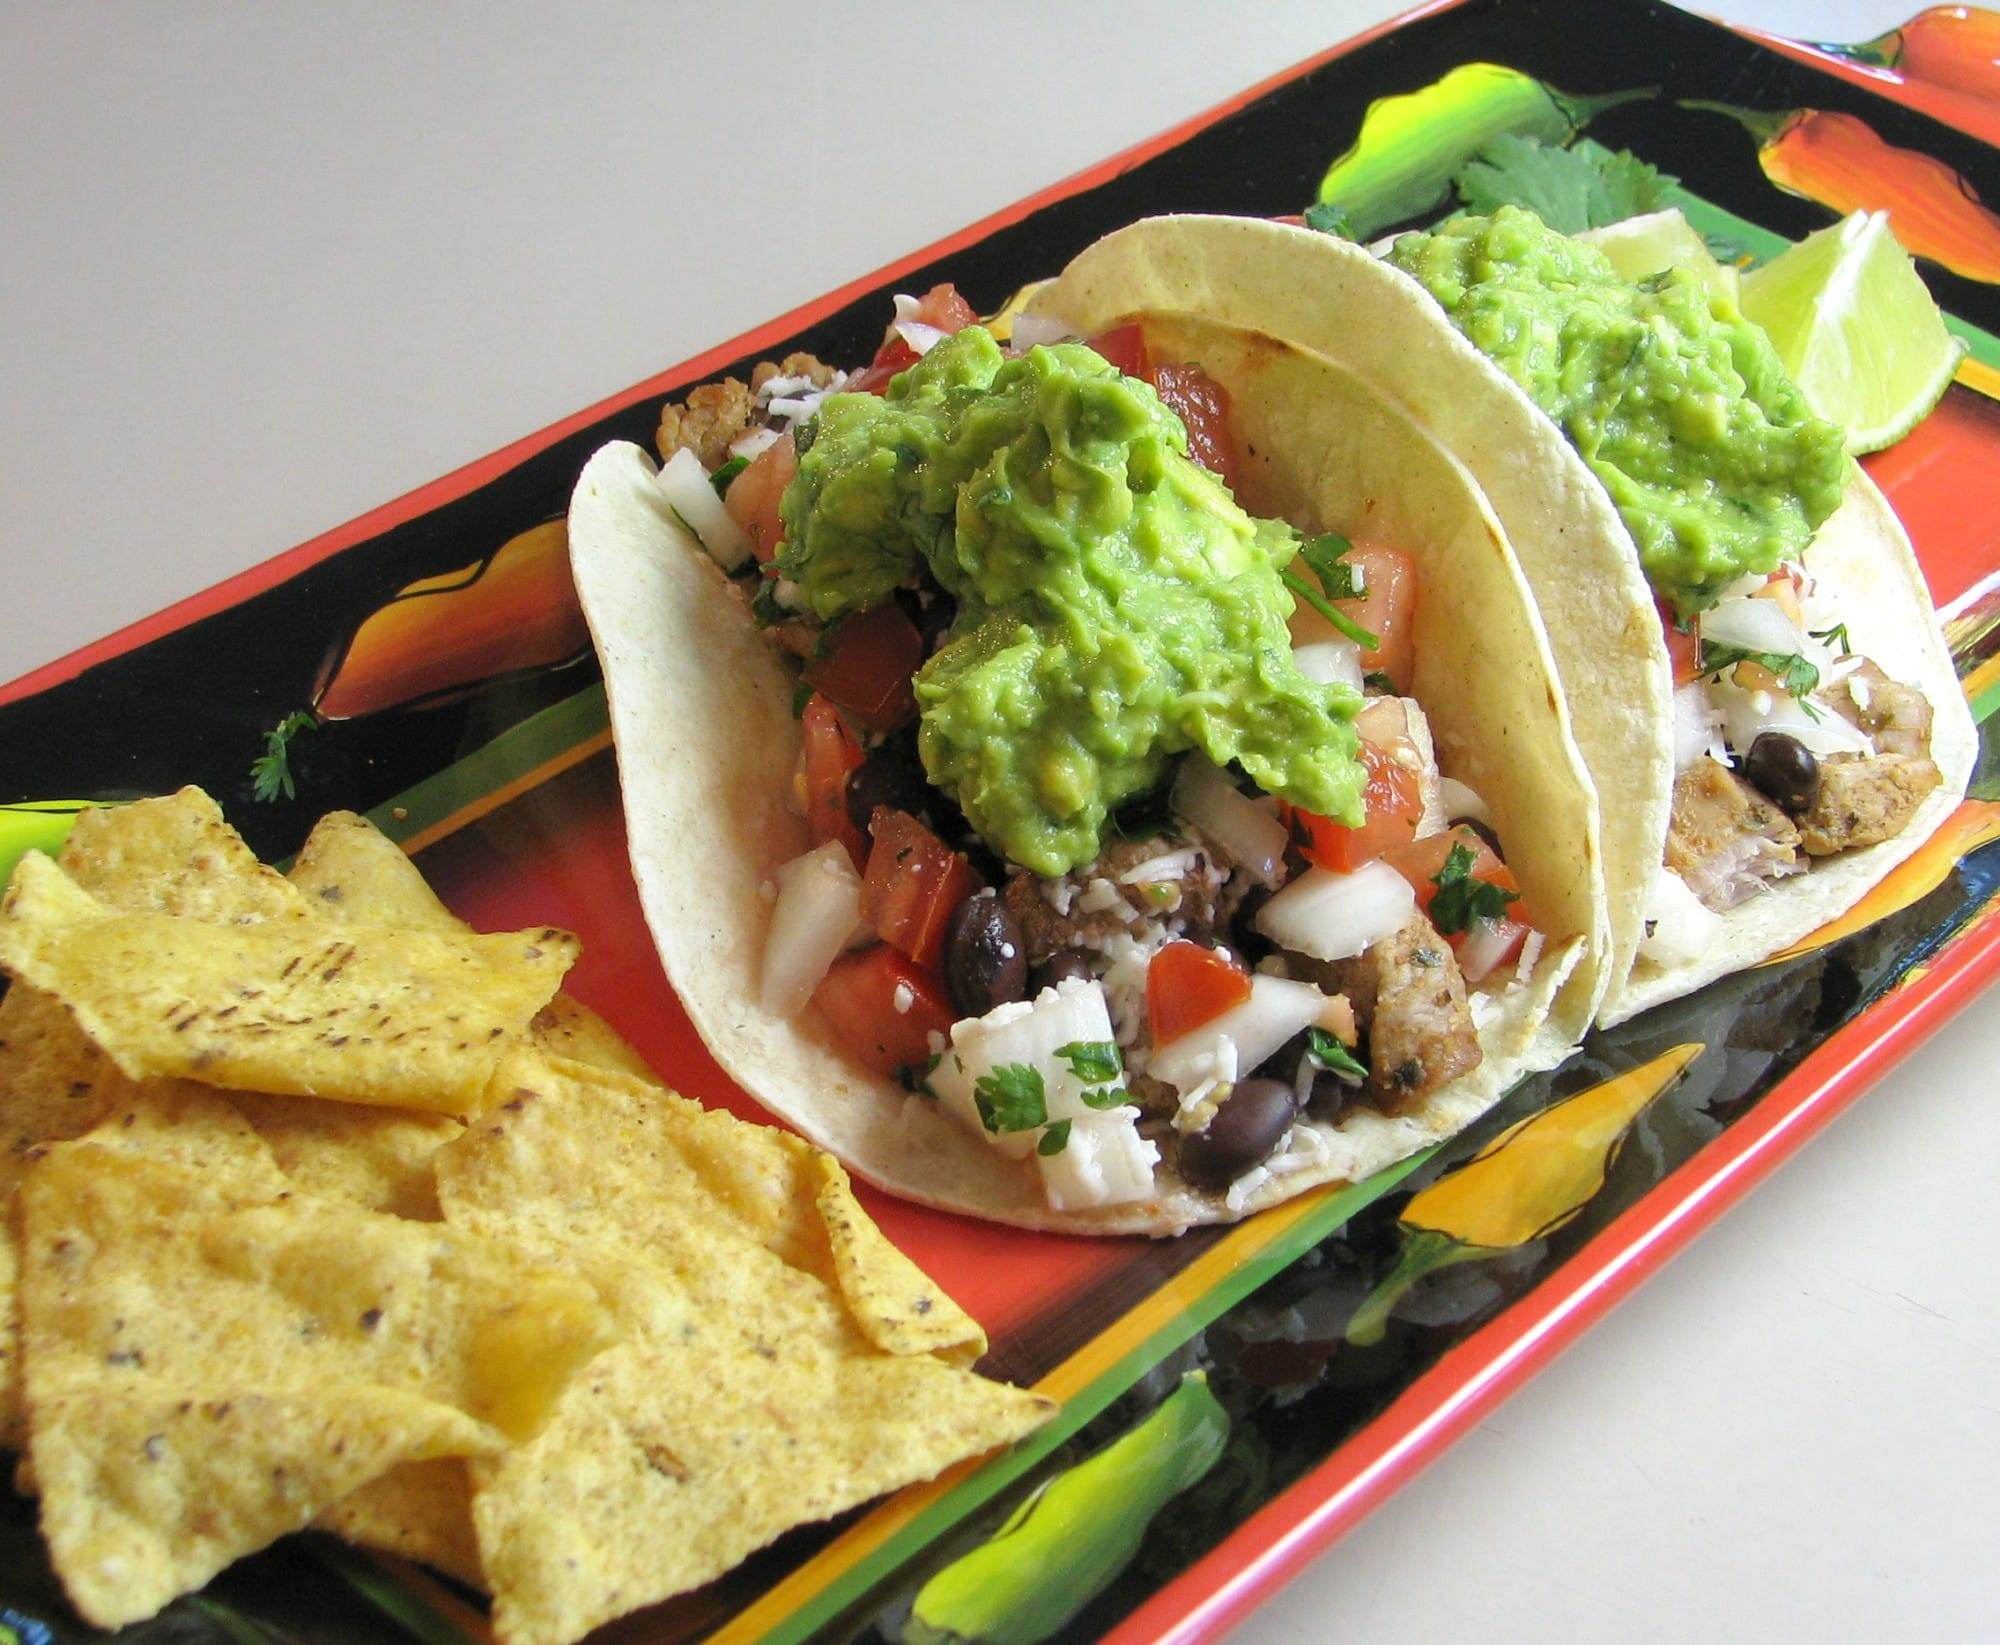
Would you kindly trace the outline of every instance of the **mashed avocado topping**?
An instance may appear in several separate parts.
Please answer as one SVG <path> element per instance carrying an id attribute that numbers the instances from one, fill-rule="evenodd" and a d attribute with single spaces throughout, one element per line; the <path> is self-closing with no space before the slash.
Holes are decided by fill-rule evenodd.
<path id="1" fill-rule="evenodd" d="M 822 621 L 872 606 L 926 571 L 958 603 L 955 625 L 915 678 L 920 752 L 929 780 L 952 795 L 981 836 L 1015 862 L 1046 876 L 1095 860 L 1110 810 L 1161 781 L 1171 755 L 1196 748 L 1221 765 L 1235 760 L 1264 791 L 1354 826 L 1363 820 L 1353 690 L 1308 681 L 1293 663 L 1287 622 L 1294 604 L 1278 575 L 1300 544 L 1291 526 L 1250 517 L 1215 477 L 1188 458 L 1185 428 L 1152 391 L 1082 345 L 1039 346 L 1008 360 L 988 332 L 975 325 L 939 343 L 882 394 L 830 394 L 799 437 L 800 465 L 782 500 L 785 541 L 776 564 Z"/>
<path id="2" fill-rule="evenodd" d="M 1530 212 L 1504 205 L 1491 217 L 1466 217 L 1398 239 L 1388 259 L 1427 287 L 1465 336 L 1513 378 L 1566 434 L 1609 492 L 1634 538 L 1653 589 L 1685 615 L 1707 607 L 1728 582 L 1798 556 L 1840 501 L 1848 469 L 1839 428 L 1812 416 L 1764 333 L 1689 270 L 1671 269 L 1633 284 L 1621 278 L 1598 249 L 1552 231 Z"/>

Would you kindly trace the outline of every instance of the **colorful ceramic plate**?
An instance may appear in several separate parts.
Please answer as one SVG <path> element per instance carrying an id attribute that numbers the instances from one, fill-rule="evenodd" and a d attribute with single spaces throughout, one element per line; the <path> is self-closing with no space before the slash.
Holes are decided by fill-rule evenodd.
<path id="1" fill-rule="evenodd" d="M 1661 6 L 1622 0 L 1590 30 L 1553 28 L 1534 4 L 1468 0 L 1340 47 L 1078 177 L 0 691 L 0 860 L 60 837 L 73 803 L 205 785 L 266 857 L 283 858 L 325 809 L 360 808 L 407 845 L 453 908 L 482 928 L 555 921 L 586 938 L 574 987 L 691 1096 L 755 1115 L 702 1049 L 661 976 L 629 883 L 603 697 L 567 577 L 561 514 L 586 454 L 612 437 L 649 441 L 664 396 L 798 346 L 844 361 L 872 352 L 890 293 L 948 279 L 989 308 L 1111 228 L 1157 210 L 1297 213 L 1337 161 L 1336 190 L 1386 225 L 1436 216 L 1464 134 L 1516 129 L 1631 148 L 1680 180 L 1683 209 L 1722 251 L 1752 261 L 1857 206 L 1885 208 L 1969 347 L 1958 382 L 1912 437 L 1868 462 L 1915 538 L 1974 706 L 1986 725 L 2000 704 L 2000 406 L 2000 221 L 1980 201 L 2000 199 L 2000 91 L 1990 50 L 2000 19 L 1928 16 L 1862 48 L 1814 48 L 1752 39 Z M 1121 1567 L 1037 1563 L 1033 1581 L 1076 1612 L 1063 1638 L 1211 1637 L 1400 1484 L 2000 972 L 2000 764 L 1989 740 L 1970 797 L 1932 842 L 1840 922 L 1780 958 L 1591 1040 L 1562 1070 L 1522 1086 L 1466 1136 L 1361 1185 L 1306 1197 L 1243 1225 L 1162 1242 L 1063 1239 L 975 1225 L 873 1196 L 880 1224 L 990 1327 L 993 1371 L 1061 1396 L 1063 1417 L 1019 1450 L 777 1544 L 712 1588 L 619 1625 L 621 1639 L 919 1639 L 910 1606 L 927 1581 L 987 1539 L 1045 1482 L 1125 1432 L 1157 1482 L 1176 1482 L 1168 1422 L 1145 1423 L 1189 1369 L 1204 1368 L 1227 1419 L 1200 1434 L 1206 1470 L 1160 1515 L 1164 1487 L 1107 1493 L 1133 1554 Z M 382 1634 L 390 1617 L 430 1641 L 482 1636 L 477 1605 L 424 1573 L 307 1536 L 271 1549 L 135 1633 L 144 1639 L 325 1640 Z M 91 1637 L 67 1612 L 43 1561 L 29 1505 L 10 1497 L 0 1516 L 0 1622 L 22 1640 Z"/>

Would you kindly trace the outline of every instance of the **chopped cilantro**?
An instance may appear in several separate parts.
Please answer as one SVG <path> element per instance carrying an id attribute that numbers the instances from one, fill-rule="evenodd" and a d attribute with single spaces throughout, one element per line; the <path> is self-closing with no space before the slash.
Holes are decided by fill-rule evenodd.
<path id="1" fill-rule="evenodd" d="M 1320 1069 L 1357 1084 L 1366 1079 L 1369 1069 L 1336 1037 L 1325 1029 L 1311 1028 L 1308 1032 L 1308 1055 Z"/>
<path id="2" fill-rule="evenodd" d="M 936 1100 L 938 1095 L 928 1081 L 942 1060 L 942 1053 L 934 1053 L 921 1066 L 909 1065 L 901 1070 L 900 1079 L 905 1088 L 915 1094 Z"/>
<path id="3" fill-rule="evenodd" d="M 1068 1062 L 1076 1078 L 1087 1083 L 1113 1082 L 1123 1069 L 1122 1058 L 1114 1041 L 1073 1041 L 1057 1048 L 1055 1056 Z"/>
<path id="4" fill-rule="evenodd" d="M 974 1098 L 982 1123 L 987 1130 L 999 1134 L 1035 1129 L 1047 1122 L 1046 1092 L 1043 1077 L 1037 1069 L 1025 1064 L 1008 1064 L 999 1066 L 975 1081 Z"/>
<path id="5" fill-rule="evenodd" d="M 1843 622 L 1823 630 L 1809 631 L 1810 637 L 1831 646 L 1837 647 L 1839 656 L 1844 657 L 1854 655 L 1847 627 Z"/>
<path id="6" fill-rule="evenodd" d="M 277 726 L 265 733 L 265 752 L 251 764 L 254 797 L 260 802 L 273 803 L 280 797 L 291 800 L 296 794 L 294 778 L 290 766 L 289 748 L 293 738 L 301 732 L 319 729 L 319 720 L 311 711 L 297 711 L 282 719 Z"/>
<path id="7" fill-rule="evenodd" d="M 1778 677 L 1787 692 L 1802 701 L 1818 688 L 1819 676 L 1818 669 L 1801 655 L 1756 651 L 1737 646 L 1704 641 L 1701 648 L 1701 673 L 1711 675 L 1744 661 L 1757 663 Z"/>
<path id="8" fill-rule="evenodd" d="M 1302 540 L 1298 556 L 1319 582 L 1317 590 L 1291 566 L 1280 573 L 1285 584 L 1345 636 L 1364 649 L 1375 649 L 1379 639 L 1338 609 L 1332 601 L 1355 598 L 1363 592 L 1354 568 L 1343 559 L 1353 545 L 1339 534 L 1329 533 Z"/>
<path id="9" fill-rule="evenodd" d="M 710 477 L 711 484 L 719 498 L 724 497 L 732 482 L 748 465 L 749 460 L 741 455 L 732 457 L 718 467 Z"/>
<path id="10" fill-rule="evenodd" d="M 754 619 L 760 627 L 776 626 L 791 620 L 793 614 L 780 604 L 777 598 L 777 579 L 772 576 L 759 576 L 756 590 L 751 599 L 751 611 Z"/>
<path id="11" fill-rule="evenodd" d="M 1453 844 L 1442 868 L 1430 881 L 1437 888 L 1429 909 L 1432 923 L 1440 934 L 1449 935 L 1465 931 L 1478 919 L 1497 920 L 1505 917 L 1507 906 L 1517 900 L 1517 894 L 1471 876 L 1475 854 L 1463 844 Z"/>
<path id="12" fill-rule="evenodd" d="M 790 431 L 797 455 L 803 457 L 811 448 L 817 437 L 817 415 L 791 425 Z"/>
<path id="13" fill-rule="evenodd" d="M 1370 671 L 1363 676 L 1365 689 L 1391 695 L 1395 694 L 1394 682 L 1386 672 L 1378 671 Z"/>
<path id="14" fill-rule="evenodd" d="M 1072 1121 L 1067 1118 L 1048 1125 L 1038 1140 L 1036 1151 L 1041 1157 L 1052 1157 L 1063 1152 L 1068 1144 Z"/>
<path id="15" fill-rule="evenodd" d="M 1608 225 L 1664 207 L 1677 180 L 1627 151 L 1612 151 L 1585 137 L 1567 150 L 1513 132 L 1496 136 L 1453 179 L 1459 198 L 1473 213 L 1488 214 L 1507 204 L 1531 209 L 1556 231 L 1569 235 Z"/>
<path id="16" fill-rule="evenodd" d="M 1085 1090 L 1079 1094 L 1085 1105 L 1095 1111 L 1105 1111 L 1121 1106 L 1130 1100 L 1126 1089 L 1115 1085 L 1107 1085 Z"/>
<path id="17" fill-rule="evenodd" d="M 1330 202 L 1320 201 L 1307 206 L 1302 215 L 1304 226 L 1312 230 L 1350 241 L 1355 239 L 1349 212 L 1345 207 Z"/>

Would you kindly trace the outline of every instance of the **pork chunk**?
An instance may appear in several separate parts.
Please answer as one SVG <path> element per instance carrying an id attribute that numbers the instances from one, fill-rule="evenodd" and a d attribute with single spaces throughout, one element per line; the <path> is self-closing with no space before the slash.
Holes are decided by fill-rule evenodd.
<path id="1" fill-rule="evenodd" d="M 1924 800 L 1943 780 L 1938 766 L 1926 756 L 1883 752 L 1877 755 L 1837 754 L 1821 759 L 1819 785 L 1812 804 L 1797 820 L 1804 852 L 1816 858 L 1880 843 L 1901 833 Z"/>
<path id="2" fill-rule="evenodd" d="M 1366 1036 L 1370 1069 L 1368 1093 L 1372 1105 L 1387 1113 L 1399 1113 L 1444 1084 L 1476 1068 L 1483 1059 L 1461 972 L 1449 945 L 1422 914 L 1416 914 L 1400 929 L 1355 958 L 1294 966 L 1327 991 L 1346 994 Z"/>
<path id="3" fill-rule="evenodd" d="M 1730 769 L 1710 757 L 1696 760 L 1675 781 L 1664 865 L 1681 878 L 1705 905 L 1717 911 L 1728 910 L 1765 888 L 1770 881 L 1803 870 L 1798 830 L 1782 811 Z"/>
<path id="4" fill-rule="evenodd" d="M 1872 661 L 1863 660 L 1859 667 L 1841 678 L 1821 694 L 1821 701 L 1870 737 L 1878 753 L 1928 758 L 1933 717 L 1932 703 L 1920 690 L 1892 680 Z"/>
<path id="5" fill-rule="evenodd" d="M 1005 907 L 1021 928 L 1032 965 L 1067 947 L 1096 947 L 1112 936 L 1153 918 L 1171 918 L 1189 940 L 1211 943 L 1242 893 L 1224 880 L 1230 866 L 1207 842 L 1171 833 L 1142 840 L 1114 840 L 1095 863 L 1053 882 L 1023 870 L 1013 875 L 1001 896 Z M 1123 875 L 1156 859 L 1166 859 L 1161 878 L 1125 885 Z M 1091 892 L 1097 881 L 1109 882 L 1113 893 Z M 1193 860 L 1173 860 L 1190 851 Z"/>
<path id="6" fill-rule="evenodd" d="M 680 449 L 690 449 L 711 472 L 729 459 L 729 446 L 749 430 L 755 418 L 755 402 L 751 389 L 738 379 L 728 378 L 719 383 L 703 385 L 690 391 L 684 403 L 664 405 L 655 441 L 663 462 Z"/>

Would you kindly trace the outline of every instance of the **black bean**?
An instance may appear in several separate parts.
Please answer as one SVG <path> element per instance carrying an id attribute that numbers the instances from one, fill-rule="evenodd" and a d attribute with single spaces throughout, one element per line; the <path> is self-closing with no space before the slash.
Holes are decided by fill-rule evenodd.
<path id="1" fill-rule="evenodd" d="M 919 632 L 926 658 L 934 652 L 955 619 L 956 603 L 940 590 L 930 589 L 921 598 L 915 589 L 897 590 L 897 599 Z"/>
<path id="2" fill-rule="evenodd" d="M 1067 980 L 1087 981 L 1094 975 L 1091 951 L 1078 947 L 1066 947 L 1055 952 L 1036 969 L 1033 980 L 1036 993 Z"/>
<path id="3" fill-rule="evenodd" d="M 1325 1069 L 1315 1067 L 1307 1099 L 1307 1107 L 1316 1117 L 1335 1118 L 1351 1106 L 1361 1089 Z M 1295 1079 L 1300 1062 L 1309 1054 L 1310 1035 L 1303 1031 L 1289 1040 L 1252 1072 L 1281 1082 L 1296 1092 Z"/>
<path id="4" fill-rule="evenodd" d="M 1799 814 L 1811 808 L 1819 785 L 1819 764 L 1813 753 L 1795 738 L 1782 732 L 1768 731 L 1757 736 L 1743 762 L 1743 773 L 1748 782 L 1788 813 Z"/>
<path id="5" fill-rule="evenodd" d="M 878 745 L 849 776 L 846 799 L 849 820 L 866 836 L 876 807 L 886 806 L 930 822 L 937 796 L 926 779 L 912 738 L 894 737 Z"/>
<path id="6" fill-rule="evenodd" d="M 1253 1077 L 1238 1082 L 1201 1131 L 1179 1137 L 1176 1160 L 1182 1176 L 1199 1188 L 1222 1189 L 1267 1159 L 1283 1138 L 1297 1115 L 1293 1087 L 1281 1080 Z"/>
<path id="7" fill-rule="evenodd" d="M 990 889 L 966 898 L 952 914 L 946 928 L 945 957 L 946 980 L 953 1007 L 960 1016 L 981 1016 L 1001 1004 L 1020 1000 L 1025 995 L 1027 979 L 1026 945 L 1018 924 Z"/>

